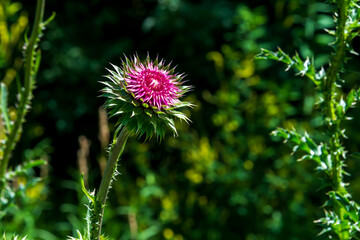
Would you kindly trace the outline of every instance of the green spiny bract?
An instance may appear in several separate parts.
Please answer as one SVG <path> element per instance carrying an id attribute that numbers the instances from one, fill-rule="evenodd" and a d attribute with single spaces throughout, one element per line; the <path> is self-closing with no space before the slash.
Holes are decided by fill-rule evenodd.
<path id="1" fill-rule="evenodd" d="M 120 128 L 126 125 L 127 130 L 132 134 L 141 136 L 145 135 L 147 140 L 154 135 L 161 140 L 165 135 L 166 129 L 169 127 L 176 136 L 177 133 L 174 120 L 179 119 L 188 122 L 191 120 L 186 115 L 178 110 L 185 107 L 193 107 L 191 103 L 179 100 L 192 87 L 183 85 L 183 74 L 176 74 L 174 68 L 170 68 L 170 65 L 165 65 L 163 60 L 159 61 L 157 58 L 153 63 L 148 56 L 142 63 L 136 54 L 132 60 L 126 57 L 122 62 L 122 67 L 112 65 L 114 70 L 108 70 L 110 74 L 106 76 L 110 81 L 101 82 L 106 86 L 102 90 L 102 96 L 107 98 L 105 105 L 111 117 L 118 116 L 117 124 Z"/>

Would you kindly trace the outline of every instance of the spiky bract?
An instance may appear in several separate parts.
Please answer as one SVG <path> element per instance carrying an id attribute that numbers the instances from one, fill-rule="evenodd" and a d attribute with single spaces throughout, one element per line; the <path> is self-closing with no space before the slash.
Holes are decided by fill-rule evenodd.
<path id="1" fill-rule="evenodd" d="M 167 127 L 170 127 L 174 134 L 177 134 L 174 120 L 179 119 L 187 122 L 191 121 L 181 112 L 177 109 L 187 107 L 191 107 L 192 103 L 181 101 L 180 98 L 192 88 L 183 84 L 184 75 L 175 73 L 175 68 L 171 68 L 169 63 L 167 66 L 163 60 L 159 61 L 157 57 L 155 61 L 151 61 L 149 55 L 144 61 L 140 61 L 138 56 L 134 54 L 133 58 L 124 58 L 120 67 L 113 65 L 113 70 L 108 70 L 110 74 L 106 76 L 110 81 L 101 82 L 106 86 L 102 90 L 102 96 L 107 98 L 105 105 L 110 111 L 109 113 L 111 117 L 115 116 L 119 116 L 118 124 L 120 128 L 126 125 L 129 132 L 138 135 L 145 135 L 146 139 L 150 138 L 154 135 L 161 139 L 163 138 Z"/>

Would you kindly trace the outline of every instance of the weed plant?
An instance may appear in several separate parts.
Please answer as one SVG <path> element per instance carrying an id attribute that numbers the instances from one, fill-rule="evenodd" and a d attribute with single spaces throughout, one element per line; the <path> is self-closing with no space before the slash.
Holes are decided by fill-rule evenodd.
<path id="1" fill-rule="evenodd" d="M 317 141 L 306 132 L 302 132 L 296 129 L 289 129 L 279 128 L 273 132 L 273 135 L 281 137 L 287 142 L 293 145 L 293 153 L 300 152 L 301 156 L 300 161 L 307 160 L 311 160 L 315 162 L 316 166 L 316 171 L 324 180 L 328 198 L 323 207 L 324 213 L 324 217 L 314 222 L 321 224 L 322 228 L 321 234 L 325 234 L 332 238 L 344 240 L 347 239 L 357 239 L 360 237 L 359 230 L 360 206 L 352 197 L 348 190 L 348 185 L 345 181 L 344 177 L 346 173 L 345 169 L 347 156 L 347 152 L 343 146 L 342 139 L 346 137 L 346 130 L 342 126 L 343 120 L 349 120 L 346 115 L 349 109 L 354 106 L 359 99 L 359 89 L 352 89 L 345 97 L 341 90 L 343 84 L 346 80 L 341 79 L 342 73 L 346 71 L 346 63 L 349 53 L 358 55 L 352 48 L 352 40 L 359 35 L 360 19 L 360 9 L 357 0 L 334 0 L 329 2 L 334 5 L 336 10 L 333 17 L 336 28 L 332 30 L 325 29 L 335 40 L 331 45 L 334 50 L 329 63 L 317 70 L 314 65 L 314 58 L 308 57 L 303 61 L 297 53 L 293 58 L 280 49 L 276 53 L 265 49 L 258 55 L 258 59 L 264 59 L 280 61 L 287 65 L 286 70 L 293 69 L 299 75 L 308 78 L 313 82 L 318 94 L 318 108 L 321 112 L 323 121 L 322 126 L 318 129 L 324 137 L 323 141 Z"/>

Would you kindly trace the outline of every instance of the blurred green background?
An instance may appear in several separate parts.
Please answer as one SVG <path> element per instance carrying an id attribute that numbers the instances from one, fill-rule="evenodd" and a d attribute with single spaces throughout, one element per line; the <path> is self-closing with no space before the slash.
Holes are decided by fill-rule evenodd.
<path id="1" fill-rule="evenodd" d="M 100 82 L 111 63 L 120 65 L 120 58 L 137 53 L 144 58 L 148 52 L 152 58 L 158 56 L 177 66 L 177 72 L 186 72 L 188 83 L 196 88 L 185 98 L 196 105 L 195 109 L 186 111 L 192 120 L 192 124 L 177 123 L 179 136 L 175 138 L 169 134 L 162 143 L 133 138 L 129 141 L 119 167 L 120 173 L 110 194 L 105 214 L 103 231 L 113 239 L 208 239 L 280 240 L 315 239 L 321 228 L 312 222 L 323 215 L 320 206 L 324 203 L 326 190 L 313 172 L 314 165 L 307 162 L 296 163 L 296 156 L 290 156 L 291 149 L 269 134 L 278 126 L 289 128 L 296 127 L 315 135 L 321 119 L 314 108 L 316 99 L 314 85 L 306 79 L 294 76 L 292 72 L 286 72 L 280 63 L 252 60 L 261 48 L 275 50 L 279 46 L 291 55 L 297 51 L 300 55 L 314 57 L 317 67 L 327 64 L 332 48 L 327 45 L 333 40 L 323 29 L 333 27 L 330 5 L 314 0 L 246 0 L 240 1 L 218 0 L 134 0 L 130 1 L 70 0 L 48 0 L 45 17 L 56 11 L 56 18 L 48 27 L 41 42 L 42 58 L 31 111 L 27 116 L 22 138 L 15 151 L 12 165 L 31 155 L 45 155 L 50 164 L 34 174 L 43 176 L 44 180 L 26 191 L 27 198 L 0 229 L 39 239 L 53 240 L 76 234 L 76 229 L 82 230 L 86 209 L 86 201 L 78 184 L 80 171 L 87 173 L 89 190 L 98 187 L 101 177 L 101 164 L 106 156 L 108 131 L 103 112 L 99 111 L 105 99 L 99 98 Z M 345 142 L 350 153 L 359 151 L 360 135 L 357 126 L 359 111 L 355 109 L 351 112 L 355 120 L 347 122 L 348 137 Z M 360 166 L 359 161 L 349 157 L 348 165 L 350 189 L 356 199 L 360 199 L 360 183 L 357 172 Z M 347 63 L 345 90 L 359 85 L 358 56 Z M 22 1 L 22 11 L 32 24 L 35 7 L 35 0 Z M 109 119 L 109 129 L 112 136 L 116 119 Z M 359 39 L 355 39 L 354 48 L 359 50 Z"/>

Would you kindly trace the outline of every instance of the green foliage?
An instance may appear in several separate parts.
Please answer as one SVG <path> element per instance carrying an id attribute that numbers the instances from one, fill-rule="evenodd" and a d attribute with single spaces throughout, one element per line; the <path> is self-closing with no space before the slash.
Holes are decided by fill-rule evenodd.
<path id="1" fill-rule="evenodd" d="M 86 220 L 86 228 L 84 236 L 84 239 L 97 239 L 98 237 L 97 232 L 98 234 L 100 227 L 101 229 L 100 222 L 100 215 L 101 217 L 103 206 L 102 208 L 101 203 L 97 202 L 95 196 L 95 191 L 90 193 L 85 187 L 84 178 L 83 174 L 82 173 L 80 182 L 81 184 L 81 188 L 83 192 L 89 200 L 89 204 L 87 206 L 87 212 L 85 220 Z M 79 231 L 77 231 L 79 239 L 83 239 L 83 237 Z M 76 239 L 71 237 L 70 237 L 70 239 Z"/>
<path id="2" fill-rule="evenodd" d="M 242 4 L 233 10 L 232 27 L 226 35 L 228 40 L 220 46 L 208 52 L 206 56 L 215 66 L 209 70 L 203 63 L 191 72 L 191 80 L 196 72 L 206 68 L 212 76 L 198 76 L 206 79 L 205 87 L 200 80 L 197 94 L 199 107 L 190 115 L 193 120 L 192 128 L 182 127 L 182 134 L 174 140 L 167 140 L 158 148 L 153 143 L 141 144 L 132 143 L 127 153 L 134 160 L 124 163 L 120 184 L 114 184 L 115 197 L 108 202 L 118 211 L 105 212 L 104 232 L 113 232 L 126 240 L 134 235 L 139 237 L 153 226 L 159 227 L 147 239 L 179 238 L 190 239 L 234 239 L 238 238 L 265 239 L 310 239 L 317 232 L 312 226 L 311 213 L 306 212 L 307 206 L 311 206 L 306 200 L 316 197 L 305 190 L 304 184 L 309 185 L 309 175 L 293 166 L 289 158 L 277 159 L 280 153 L 266 136 L 287 115 L 294 116 L 294 109 L 286 101 L 300 98 L 298 91 L 290 87 L 300 87 L 291 82 L 276 82 L 275 77 L 270 79 L 254 72 L 255 66 L 251 59 L 258 50 L 257 42 L 264 41 L 266 30 L 263 7 L 255 10 Z M 138 228 L 136 232 L 130 228 L 130 216 L 135 216 Z M 309 231 L 299 231 L 298 224 L 302 224 Z M 172 14 L 163 9 L 165 16 L 170 15 L 167 21 L 171 21 Z M 123 220 L 119 226 L 114 223 L 120 216 Z M 112 229 L 122 227 L 117 233 Z M 290 189 L 291 194 L 286 194 L 286 189 Z M 287 180 L 286 176 L 292 176 L 291 180 Z"/>
<path id="3" fill-rule="evenodd" d="M 279 52 L 273 52 L 262 48 L 262 52 L 258 55 L 257 56 L 258 59 L 264 59 L 280 61 L 286 64 L 287 66 L 286 71 L 290 69 L 294 69 L 296 70 L 298 75 L 305 76 L 307 77 L 314 82 L 317 87 L 321 84 L 321 80 L 324 76 L 324 71 L 322 70 L 318 73 L 317 74 L 314 66 L 308 58 L 305 61 L 301 60 L 300 56 L 297 54 L 293 57 L 292 58 L 288 55 L 285 53 L 279 48 Z"/>
<path id="4" fill-rule="evenodd" d="M 0 198 L 1 203 L 0 210 L 0 221 L 5 224 L 0 225 L 0 230 L 1 232 L 5 231 L 10 233 L 19 232 L 17 225 L 22 225 L 22 235 L 28 235 L 32 239 L 40 232 L 36 224 L 44 209 L 45 205 L 45 201 L 48 193 L 48 189 L 46 186 L 46 180 L 48 168 L 47 161 L 48 163 L 50 148 L 47 141 L 43 141 L 32 149 L 27 149 L 23 163 L 15 166 L 14 169 L 9 168 L 4 178 L 5 188 Z M 45 231 L 42 231 L 44 235 L 49 234 Z M 40 171 L 40 178 L 38 172 Z"/>
<path id="5" fill-rule="evenodd" d="M 351 195 L 347 190 L 343 179 L 346 156 L 346 151 L 341 141 L 341 137 L 345 137 L 345 129 L 341 129 L 341 124 L 345 117 L 346 112 L 359 100 L 359 90 L 351 90 L 348 94 L 345 101 L 342 96 L 341 98 L 336 90 L 336 86 L 340 83 L 340 72 L 343 68 L 343 64 L 345 61 L 345 54 L 353 51 L 351 47 L 351 42 L 358 34 L 357 22 L 359 21 L 360 8 L 357 4 L 357 0 L 341 0 L 334 2 L 337 8 L 334 20 L 337 26 L 335 31 L 327 31 L 336 38 L 333 44 L 335 51 L 329 63 L 329 68 L 325 71 L 323 67 L 318 73 L 308 59 L 304 63 L 298 55 L 291 58 L 281 50 L 275 53 L 264 49 L 258 56 L 259 59 L 278 60 L 288 65 L 287 69 L 294 68 L 303 76 L 305 75 L 315 83 L 317 89 L 321 95 L 320 107 L 323 115 L 323 132 L 326 137 L 324 142 L 316 143 L 306 132 L 302 134 L 297 130 L 288 130 L 280 128 L 272 133 L 286 140 L 284 142 L 290 142 L 294 145 L 293 152 L 301 151 L 301 160 L 312 160 L 316 162 L 316 170 L 321 173 L 327 186 L 330 190 L 328 193 L 329 199 L 324 206 L 326 216 L 316 221 L 324 227 L 320 234 L 326 233 L 330 238 L 337 236 L 340 239 L 358 239 L 360 230 L 358 226 L 359 214 L 359 205 L 353 200 Z"/>
<path id="6" fill-rule="evenodd" d="M 38 214 L 38 209 L 34 208 L 35 199 L 39 200 L 44 197 L 45 191 L 44 182 L 39 178 L 35 172 L 35 167 L 47 168 L 46 164 L 48 159 L 47 151 L 48 145 L 45 141 L 41 143 L 32 150 L 27 150 L 23 157 L 23 161 L 15 163 L 9 166 L 10 159 L 12 152 L 20 138 L 26 113 L 30 107 L 30 102 L 35 81 L 35 77 L 40 63 L 40 52 L 38 49 L 38 45 L 42 31 L 48 22 L 42 22 L 42 18 L 44 9 L 44 1 L 38 1 L 37 6 L 36 16 L 32 33 L 28 41 L 25 36 L 24 53 L 24 61 L 25 61 L 23 86 L 20 82 L 20 78 L 17 72 L 21 70 L 22 65 L 18 63 L 18 57 L 14 54 L 21 42 L 19 35 L 23 33 L 24 28 L 27 23 L 27 19 L 22 12 L 19 17 L 15 14 L 21 9 L 20 3 L 10 3 L 10 1 L 1 1 L 0 8 L 1 27 L 0 68 L 2 73 L 6 72 L 1 82 L 0 97 L 0 209 L 0 219 L 2 223 L 9 221 L 19 224 L 25 222 L 22 230 L 34 229 L 34 222 Z M 14 94 L 10 92 L 12 80 L 17 78 L 18 89 L 16 93 L 18 100 L 15 104 L 16 108 L 9 105 L 9 98 Z M 18 231 L 7 224 L 0 224 L 1 231 L 7 230 Z M 19 239 L 15 235 L 10 239 Z M 11 24 L 14 18 L 16 19 L 16 23 Z M 32 209 L 34 213 L 30 214 L 29 209 Z"/>
<path id="7" fill-rule="evenodd" d="M 142 145 L 133 143 L 128 152 L 134 160 L 125 164 L 120 184 L 114 184 L 115 199 L 109 201 L 114 208 L 119 205 L 128 207 L 122 207 L 117 211 L 106 213 L 104 231 L 111 232 L 114 227 L 109 225 L 121 216 L 126 219 L 135 215 L 138 228 L 137 236 L 154 226 L 159 226 L 159 230 L 149 237 L 157 239 L 169 238 L 202 239 L 234 239 L 238 238 L 261 239 L 286 239 L 290 236 L 294 239 L 310 239 L 317 232 L 310 226 L 312 222 L 310 214 L 306 215 L 305 199 L 315 198 L 302 184 L 309 184 L 309 175 L 294 167 L 289 158 L 284 157 L 274 162 L 280 155 L 266 136 L 285 116 L 294 114 L 294 109 L 285 100 L 300 97 L 289 82 L 274 83 L 275 79 L 267 79 L 254 72 L 255 65 L 252 59 L 258 48 L 256 41 L 264 41 L 265 28 L 264 9 L 250 9 L 246 6 L 238 6 L 232 19 L 235 30 L 229 30 L 227 37 L 233 40 L 208 53 L 207 58 L 214 62 L 215 68 L 210 70 L 213 78 L 207 76 L 206 87 L 199 88 L 199 102 L 195 102 L 199 107 L 195 109 L 191 116 L 193 120 L 192 128 L 183 127 L 182 134 L 176 139 L 166 141 L 159 149 L 152 143 Z M 129 228 L 130 222 L 124 220 L 122 231 L 117 234 L 128 240 L 134 234 Z M 298 224 L 300 224 L 309 231 L 299 231 Z M 211 88 L 211 81 L 216 78 L 216 87 Z M 285 193 L 286 188 L 297 197 Z M 292 176 L 291 180 L 287 180 L 285 176 Z M 258 35 L 248 34 L 257 31 Z"/>
<path id="8" fill-rule="evenodd" d="M 37 48 L 42 32 L 48 22 L 42 22 L 44 10 L 44 1 L 38 1 L 36 16 L 32 32 L 29 40 L 26 40 L 24 47 L 24 56 L 25 66 L 24 85 L 18 88 L 19 100 L 18 107 L 16 111 L 16 116 L 13 122 L 10 122 L 8 108 L 7 97 L 8 93 L 6 83 L 1 82 L 1 116 L 5 122 L 6 129 L 5 133 L 5 137 L 2 142 L 0 152 L 1 152 L 0 159 L 0 179 L 3 179 L 6 173 L 8 166 L 11 153 L 20 137 L 22 129 L 22 125 L 25 120 L 25 116 L 30 106 L 30 101 L 32 97 L 32 92 L 35 82 L 35 78 L 40 62 L 40 52 Z M 4 188 L 4 184 L 0 184 L 0 194 Z M 7 5 L 4 1 L 3 9 Z M 9 8 L 11 8 L 10 4 Z"/>
<path id="9" fill-rule="evenodd" d="M 13 213 L 12 209 L 17 208 L 16 201 L 23 200 L 21 201 L 26 201 L 27 195 L 30 193 L 31 189 L 35 189 L 38 188 L 38 193 L 41 193 L 43 187 L 40 179 L 33 176 L 35 174 L 31 170 L 34 166 L 43 165 L 45 161 L 40 160 L 36 161 L 30 162 L 23 166 L 18 165 L 14 171 L 10 171 L 5 175 L 4 182 L 5 188 L 2 193 L 0 200 L 1 200 L 0 211 L 0 220 L 4 218 L 8 213 L 10 218 Z M 12 187 L 9 183 L 12 183 Z"/>
<path id="10" fill-rule="evenodd" d="M 17 2 L 12 2 L 8 0 L 3 0 L 0 5 L 0 16 L 2 27 L 0 31 L 1 40 L 0 41 L 0 64 L 1 82 L 4 84 L 9 85 L 16 77 L 22 66 L 21 56 L 19 56 L 18 51 L 22 46 L 22 36 L 28 23 L 28 19 L 25 12 L 22 9 L 21 3 Z"/>
<path id="11" fill-rule="evenodd" d="M 84 239 L 95 240 L 96 240 L 100 237 L 98 237 L 100 231 L 102 222 L 101 220 L 104 206 L 102 205 L 100 201 L 97 200 L 95 195 L 95 191 L 91 193 L 86 190 L 84 183 L 83 174 L 81 177 L 81 186 L 84 193 L 87 197 L 89 201 L 89 205 L 86 207 L 88 208 L 86 216 L 86 230 L 85 232 Z M 82 234 L 78 231 L 79 238 L 82 239 Z"/>
<path id="12" fill-rule="evenodd" d="M 88 202 L 81 189 L 76 158 L 79 135 L 85 135 L 91 142 L 88 160 L 89 172 L 86 188 L 91 189 L 99 183 L 100 171 L 96 160 L 100 155 L 97 108 L 103 104 L 103 98 L 98 98 L 99 76 L 104 75 L 109 62 L 116 63 L 122 55 L 136 52 L 145 57 L 147 51 L 174 60 L 179 71 L 188 73 L 188 77 L 196 87 L 185 100 L 198 105 L 191 111 L 184 109 L 184 113 L 193 120 L 192 124 L 175 124 L 181 136 L 164 139 L 160 145 L 153 139 L 143 143 L 130 141 L 119 166 L 118 182 L 114 182 L 105 213 L 103 232 L 115 239 L 244 239 L 248 240 L 313 239 L 320 229 L 312 221 L 321 217 L 318 207 L 328 198 L 324 193 L 330 189 L 317 190 L 323 183 L 312 172 L 315 161 L 303 161 L 300 166 L 293 160 L 309 154 L 299 149 L 292 157 L 288 153 L 288 148 L 273 142 L 279 138 L 268 134 L 280 125 L 287 129 L 297 129 L 301 137 L 306 130 L 316 145 L 327 142 L 322 127 L 324 120 L 315 109 L 322 93 L 314 90 L 312 82 L 292 77 L 273 62 L 252 60 L 260 48 L 275 49 L 279 46 L 287 53 L 297 52 L 301 61 L 306 62 L 306 55 L 318 73 L 330 58 L 328 43 L 335 38 L 323 33 L 323 28 L 333 29 L 332 5 L 314 0 L 225 1 L 172 1 L 96 1 L 47 1 L 47 9 L 55 9 L 60 17 L 55 19 L 40 45 L 43 51 L 31 112 L 27 117 L 20 144 L 16 146 L 10 165 L 16 165 L 28 148 L 45 136 L 51 138 L 53 147 L 48 178 L 51 188 L 47 189 L 46 200 L 35 198 L 39 205 L 26 205 L 18 219 L 27 216 L 26 221 L 6 221 L 6 232 L 16 232 L 31 239 L 64 239 L 70 235 L 82 238 L 76 232 L 85 228 L 82 224 Z M 343 72 L 344 93 L 338 92 L 336 99 L 346 100 L 348 90 L 358 83 L 358 62 L 348 60 L 349 71 Z M 350 140 L 342 142 L 349 152 L 359 152 L 360 139 L 355 121 L 341 121 Z M 358 175 L 359 161 L 348 158 L 346 162 L 353 199 L 359 199 L 360 188 Z M 16 86 L 15 80 L 8 90 L 9 118 L 13 117 Z M 34 1 L 22 1 L 29 14 L 29 19 L 33 19 Z M 357 116 L 360 112 L 357 108 L 347 110 L 346 116 Z M 117 130 L 110 120 L 110 132 Z M 12 51 L 21 57 L 21 50 Z M 352 44 L 357 50 L 357 38 Z M 327 238 L 324 234 L 317 239 Z"/>

